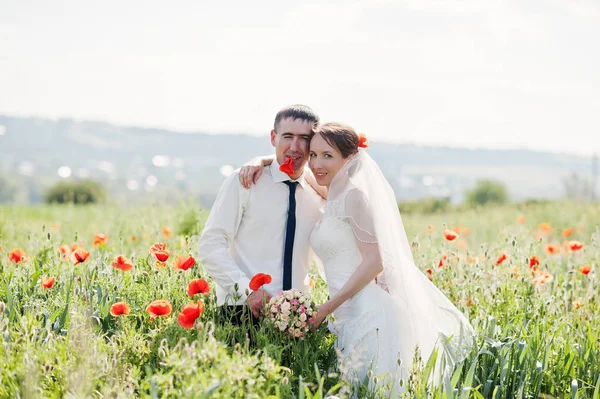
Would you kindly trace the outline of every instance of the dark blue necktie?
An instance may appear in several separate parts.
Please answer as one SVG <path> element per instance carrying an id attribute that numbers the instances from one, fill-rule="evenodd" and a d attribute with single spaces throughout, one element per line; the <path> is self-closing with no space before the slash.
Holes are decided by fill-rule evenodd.
<path id="1" fill-rule="evenodd" d="M 295 193 L 298 182 L 284 181 L 284 182 L 289 188 L 289 202 L 286 229 L 283 268 L 283 290 L 288 290 L 292 288 L 292 262 L 293 248 L 296 226 L 296 206 Z"/>

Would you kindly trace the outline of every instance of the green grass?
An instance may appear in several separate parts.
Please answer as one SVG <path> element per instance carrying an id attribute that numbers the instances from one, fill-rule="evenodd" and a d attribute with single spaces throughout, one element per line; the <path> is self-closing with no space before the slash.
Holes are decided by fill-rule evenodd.
<path id="1" fill-rule="evenodd" d="M 282 338 L 267 327 L 234 326 L 217 311 L 213 292 L 202 299 L 206 308 L 193 329 L 187 331 L 177 323 L 177 314 L 190 299 L 186 293 L 187 282 L 196 277 L 208 278 L 199 264 L 186 271 L 173 270 L 172 262 L 177 255 L 193 254 L 207 213 L 188 205 L 133 207 L 106 205 L 79 207 L 68 206 L 0 207 L 0 311 L 0 397 L 218 397 L 324 398 L 328 393 L 344 397 L 357 390 L 359 396 L 377 397 L 379 393 L 366 393 L 363 387 L 352 387 L 340 379 L 336 368 L 335 337 L 323 328 L 299 342 Z M 487 208 L 430 215 L 410 214 L 404 220 L 416 262 L 423 271 L 430 269 L 433 282 L 467 315 L 478 333 L 477 346 L 445 386 L 434 388 L 427 385 L 427 358 L 418 364 L 406 387 L 408 397 L 457 398 L 600 398 L 600 312 L 598 306 L 597 270 L 600 253 L 600 206 L 574 203 L 551 203 Z M 149 245 L 165 239 L 160 229 L 168 225 L 175 234 L 166 242 L 172 253 L 166 267 L 157 266 L 148 252 Z M 79 267 L 64 261 L 57 250 L 61 244 L 81 243 L 92 255 Z M 562 246 L 565 239 L 560 232 L 569 227 L 576 229 L 569 239 L 584 242 L 584 250 L 550 255 L 544 250 L 547 242 Z M 150 321 L 145 308 L 154 299 L 168 299 L 173 306 L 173 314 Z M 544 285 L 534 284 L 527 260 L 535 254 L 540 260 L 539 270 L 549 271 L 553 278 Z M 133 260 L 134 269 L 127 273 L 111 268 L 112 259 L 120 253 Z M 111 317 L 110 305 L 124 300 L 132 307 L 130 316 Z M 444 227 L 469 227 L 454 243 L 445 240 L 442 233 Z M 9 251 L 18 247 L 27 254 L 28 262 L 16 264 L 9 260 Z M 314 296 L 321 302 L 326 298 L 326 286 L 315 274 Z M 96 248 L 91 245 L 96 232 L 109 235 L 108 245 Z M 39 281 L 46 275 L 57 278 L 51 290 L 42 288 Z M 554 228 L 550 234 L 539 235 L 538 224 L 547 222 Z M 588 276 L 578 271 L 584 263 L 593 266 Z M 504 252 L 509 259 L 496 266 L 496 259 Z M 520 214 L 526 217 L 525 224 L 515 221 Z M 442 267 L 437 266 L 443 254 L 447 255 Z"/>

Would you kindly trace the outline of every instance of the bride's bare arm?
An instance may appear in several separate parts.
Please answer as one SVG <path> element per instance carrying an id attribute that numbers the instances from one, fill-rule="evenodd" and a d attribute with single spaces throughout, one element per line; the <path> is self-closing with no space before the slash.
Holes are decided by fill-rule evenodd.
<path id="1" fill-rule="evenodd" d="M 377 277 L 383 270 L 383 265 L 378 244 L 372 216 L 365 196 L 358 190 L 353 189 L 348 192 L 345 199 L 345 213 L 354 233 L 354 238 L 362 257 L 362 261 L 348 280 L 340 290 L 328 301 L 319 307 L 319 310 L 314 324 L 318 325 L 325 317 L 334 311 L 347 300 L 356 294 Z"/>
<path id="2" fill-rule="evenodd" d="M 239 179 L 241 185 L 248 189 L 251 185 L 256 183 L 263 172 L 263 168 L 267 166 L 271 165 L 275 158 L 274 154 L 269 156 L 263 156 L 254 158 L 243 166 L 240 170 L 239 175 Z"/>
<path id="3" fill-rule="evenodd" d="M 378 245 L 375 243 L 367 243 L 357 240 L 358 245 L 363 259 L 350 278 L 344 285 L 330 300 L 319 306 L 317 315 L 314 319 L 314 325 L 317 326 L 323 321 L 325 317 L 335 311 L 341 305 L 364 288 L 368 284 L 376 278 L 383 270 L 382 260 L 380 256 Z"/>

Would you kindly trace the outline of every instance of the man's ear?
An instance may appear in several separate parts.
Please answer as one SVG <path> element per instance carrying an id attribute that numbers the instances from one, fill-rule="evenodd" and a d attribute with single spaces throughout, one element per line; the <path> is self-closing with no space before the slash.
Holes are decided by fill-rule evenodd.
<path id="1" fill-rule="evenodd" d="M 271 138 L 271 143 L 275 148 L 275 137 L 277 133 L 276 134 L 275 130 L 271 130 L 270 134 Z"/>

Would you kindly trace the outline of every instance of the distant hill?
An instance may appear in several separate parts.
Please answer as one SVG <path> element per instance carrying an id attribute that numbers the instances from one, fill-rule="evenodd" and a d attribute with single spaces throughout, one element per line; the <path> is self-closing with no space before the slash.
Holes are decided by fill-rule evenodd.
<path id="1" fill-rule="evenodd" d="M 71 173 L 69 178 L 90 177 L 103 181 L 109 188 L 114 200 L 141 201 L 158 196 L 167 200 L 190 198 L 208 206 L 212 203 L 227 170 L 238 167 L 256 155 L 271 154 L 273 150 L 268 138 L 237 134 L 180 133 L 167 130 L 120 126 L 102 122 L 13 117 L 0 115 L 0 186 L 0 202 L 39 202 L 44 188 L 59 179 L 58 169 L 65 176 Z M 478 178 L 490 178 L 505 182 L 514 201 L 529 198 L 559 198 L 565 195 L 565 183 L 576 179 L 590 179 L 592 158 L 524 150 L 465 149 L 409 144 L 394 144 L 371 141 L 369 152 L 378 163 L 394 189 L 399 200 L 407 200 L 433 196 L 450 196 L 453 202 L 462 201 L 465 189 L 471 188 Z"/>

